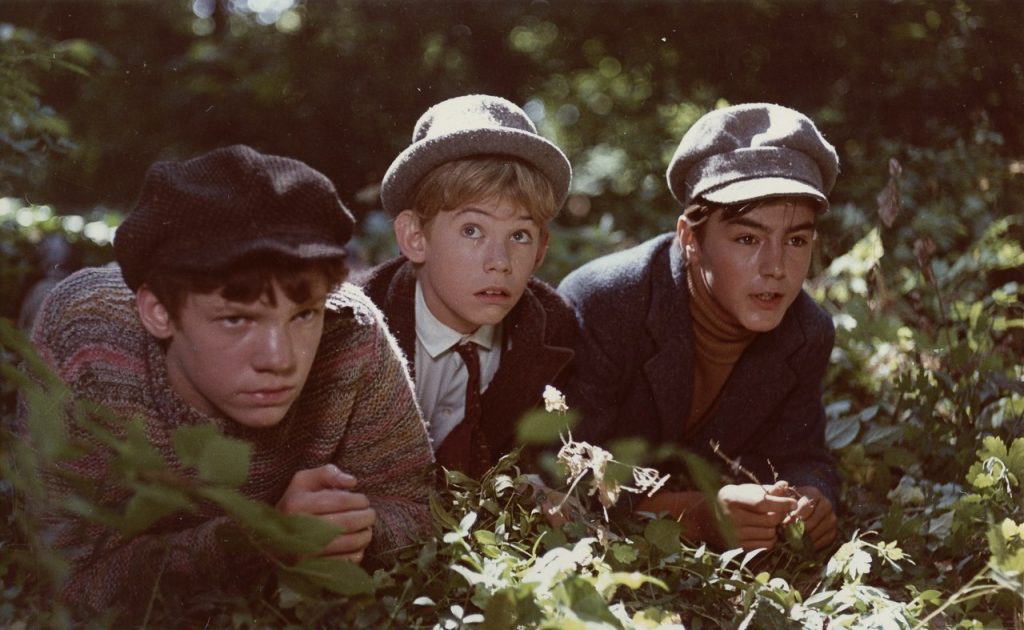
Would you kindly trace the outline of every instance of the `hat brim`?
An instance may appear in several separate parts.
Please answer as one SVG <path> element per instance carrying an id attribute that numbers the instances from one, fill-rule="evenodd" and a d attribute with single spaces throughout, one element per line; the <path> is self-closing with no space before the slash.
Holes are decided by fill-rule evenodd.
<path id="1" fill-rule="evenodd" d="M 729 205 L 745 203 L 759 199 L 790 196 L 807 197 L 812 199 L 818 203 L 820 212 L 826 211 L 829 207 L 828 199 L 815 187 L 800 181 L 781 177 L 764 177 L 733 182 L 713 190 L 702 192 L 698 196 L 715 204 Z"/>
<path id="2" fill-rule="evenodd" d="M 265 237 L 237 241 L 228 246 L 220 248 L 214 253 L 205 248 L 201 251 L 183 248 L 173 251 L 161 252 L 158 263 L 176 269 L 187 271 L 217 270 L 225 268 L 236 262 L 256 254 L 270 254 L 298 260 L 320 260 L 347 257 L 347 250 L 335 242 L 313 238 L 287 237 L 276 236 L 272 238 Z"/>
<path id="3" fill-rule="evenodd" d="M 536 134 L 516 129 L 504 128 L 480 128 L 459 131 L 419 141 L 411 145 L 398 156 L 388 170 L 382 182 L 381 199 L 384 210 L 394 216 L 412 207 L 412 196 L 418 182 L 433 169 L 447 162 L 479 155 L 504 155 L 518 158 L 535 167 L 551 182 L 557 209 L 562 206 L 568 194 L 571 176 L 571 168 L 567 158 L 555 145 Z"/>

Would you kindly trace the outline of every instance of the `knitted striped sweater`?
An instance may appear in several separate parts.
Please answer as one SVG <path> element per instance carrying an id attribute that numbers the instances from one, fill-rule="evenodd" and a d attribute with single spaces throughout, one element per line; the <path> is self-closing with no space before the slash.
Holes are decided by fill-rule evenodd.
<path id="1" fill-rule="evenodd" d="M 106 405 L 123 417 L 142 417 L 147 439 L 179 474 L 193 476 L 177 459 L 171 441 L 172 430 L 186 425 L 214 424 L 225 434 L 248 441 L 252 446 L 249 479 L 240 490 L 248 498 L 275 504 L 296 471 L 333 463 L 359 480 L 357 490 L 366 494 L 378 516 L 367 557 L 376 557 L 429 532 L 428 495 L 432 481 L 429 472 L 432 457 L 426 431 L 415 402 L 411 382 L 395 344 L 378 311 L 357 287 L 347 284 L 329 298 L 323 336 L 310 375 L 300 397 L 277 427 L 252 430 L 226 419 L 203 415 L 183 402 L 169 387 L 163 351 L 137 320 L 133 293 L 125 286 L 117 266 L 81 270 L 58 285 L 46 301 L 35 326 L 33 340 L 42 355 L 78 396 Z M 53 521 L 56 545 L 70 555 L 73 570 L 63 594 L 71 602 L 97 608 L 147 599 L 162 564 L 161 584 L 204 589 L 242 579 L 266 561 L 226 549 L 222 535 L 228 519 L 216 506 L 202 505 L 198 512 L 179 512 L 129 540 L 112 531 L 65 513 Z M 78 474 L 98 482 L 105 476 L 105 456 L 97 451 L 67 465 Z M 103 492 L 103 503 L 118 507 L 128 498 L 126 489 Z M 54 481 L 55 492 L 71 491 Z"/>

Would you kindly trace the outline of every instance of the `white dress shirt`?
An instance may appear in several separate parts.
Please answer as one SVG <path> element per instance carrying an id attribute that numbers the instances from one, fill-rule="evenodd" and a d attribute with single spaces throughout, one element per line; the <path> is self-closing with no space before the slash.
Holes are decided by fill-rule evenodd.
<path id="1" fill-rule="evenodd" d="M 435 449 L 439 446 L 451 431 L 464 420 L 466 391 L 468 372 L 462 359 L 453 348 L 457 345 L 469 341 L 476 343 L 480 360 L 481 382 L 481 392 L 485 391 L 497 371 L 500 362 L 502 329 L 501 324 L 481 326 L 472 334 L 462 334 L 442 323 L 430 311 L 424 299 L 420 284 L 417 280 L 415 294 L 415 323 L 416 327 L 415 378 L 416 394 Z"/>

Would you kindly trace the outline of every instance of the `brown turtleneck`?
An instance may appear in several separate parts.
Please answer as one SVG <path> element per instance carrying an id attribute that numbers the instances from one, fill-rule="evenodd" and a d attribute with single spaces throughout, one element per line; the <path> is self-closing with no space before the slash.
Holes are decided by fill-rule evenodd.
<path id="1" fill-rule="evenodd" d="M 714 299 L 703 275 L 697 270 L 695 265 L 687 265 L 687 283 L 692 300 L 690 309 L 693 322 L 696 345 L 693 393 L 689 414 L 686 418 L 686 436 L 693 435 L 717 407 L 719 396 L 732 370 L 745 349 L 758 334 L 745 328 Z"/>

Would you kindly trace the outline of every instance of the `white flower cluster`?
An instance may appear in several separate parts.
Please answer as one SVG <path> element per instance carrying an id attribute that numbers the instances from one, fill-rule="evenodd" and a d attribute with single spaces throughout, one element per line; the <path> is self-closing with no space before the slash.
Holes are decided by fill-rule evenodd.
<path id="1" fill-rule="evenodd" d="M 561 391 L 551 385 L 547 385 L 542 395 L 544 401 L 546 412 L 566 413 L 569 409 L 564 396 Z"/>
<path id="2" fill-rule="evenodd" d="M 632 467 L 632 473 L 634 486 L 624 486 L 616 479 L 608 474 L 608 466 L 615 461 L 608 451 L 585 442 L 573 441 L 570 435 L 568 440 L 563 440 L 563 445 L 557 456 L 558 461 L 568 469 L 568 478 L 570 482 L 570 490 L 576 486 L 589 471 L 592 475 L 589 484 L 588 496 L 596 494 L 607 516 L 607 508 L 614 505 L 622 491 L 651 496 L 660 489 L 669 479 L 668 475 L 662 476 L 653 468 Z"/>

